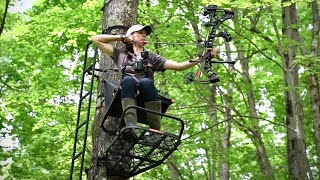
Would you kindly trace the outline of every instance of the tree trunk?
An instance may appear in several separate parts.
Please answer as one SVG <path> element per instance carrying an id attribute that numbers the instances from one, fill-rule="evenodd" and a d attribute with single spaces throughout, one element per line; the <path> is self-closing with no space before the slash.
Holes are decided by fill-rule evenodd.
<path id="1" fill-rule="evenodd" d="M 170 180 L 179 180 L 181 175 L 179 170 L 176 164 L 176 160 L 175 162 L 176 157 L 172 154 L 173 155 L 170 155 L 166 161 L 166 164 L 168 168 L 170 175 Z"/>
<path id="2" fill-rule="evenodd" d="M 100 158 L 105 156 L 107 147 L 115 136 L 111 134 L 106 133 L 101 129 L 100 125 L 103 119 L 105 113 L 104 100 L 103 96 L 105 80 L 112 82 L 120 82 L 120 77 L 117 73 L 108 71 L 108 72 L 100 74 L 99 82 L 98 99 L 96 107 L 96 115 L 93 122 L 92 131 L 93 144 L 92 149 L 90 166 L 88 178 L 89 180 L 116 179 L 122 179 L 117 177 L 107 177 L 107 171 L 105 166 L 98 166 L 96 161 Z M 138 0 L 104 0 L 103 17 L 103 25 L 102 23 L 103 30 L 113 26 L 120 25 L 128 27 L 136 23 L 137 16 L 137 12 Z M 111 58 L 102 54 L 101 59 L 100 65 L 99 69 L 110 69 L 116 67 L 113 62 Z M 119 119 L 112 118 L 108 117 L 106 125 L 107 129 L 111 129 L 119 126 Z M 119 46 L 123 44 L 118 42 L 112 45 L 120 47 Z M 117 31 L 114 33 L 120 33 L 124 34 L 126 32 Z"/>
<path id="3" fill-rule="evenodd" d="M 218 156 L 216 155 L 220 153 L 218 150 L 220 146 L 221 143 L 219 139 L 220 139 L 219 129 L 218 126 L 215 126 L 210 129 L 211 137 L 210 141 L 209 141 L 211 145 L 210 144 L 209 150 L 211 150 L 211 153 L 208 152 L 207 154 L 208 160 L 208 180 L 215 180 L 217 179 L 216 174 L 216 170 L 215 170 L 218 161 L 216 157 L 221 157 L 219 154 Z M 216 85 L 214 84 L 209 86 L 210 90 L 210 95 L 208 98 L 208 102 L 210 103 L 208 107 L 209 107 L 210 117 L 212 124 L 216 124 L 218 123 L 217 116 L 217 111 L 214 105 L 216 104 Z"/>
<path id="4" fill-rule="evenodd" d="M 221 147 L 220 166 L 220 179 L 223 180 L 229 180 L 230 178 L 230 165 L 229 152 L 230 144 L 231 126 L 231 121 L 228 120 L 231 119 L 231 110 L 229 101 L 226 101 L 225 103 L 225 107 L 226 113 L 225 118 L 229 121 L 224 122 L 223 135 L 222 133 L 221 141 L 222 139 Z M 228 92 L 231 92 L 231 89 L 228 89 Z"/>
<path id="5" fill-rule="evenodd" d="M 301 100 L 298 90 L 299 85 L 298 72 L 299 67 L 293 64 L 296 54 L 297 50 L 297 46 L 294 46 L 295 43 L 289 43 L 288 47 L 280 47 L 284 51 L 280 52 L 282 57 L 284 68 L 284 75 L 286 86 L 288 87 L 285 93 L 286 109 L 286 125 L 296 131 L 287 130 L 287 149 L 288 163 L 289 179 L 303 180 L 308 178 L 313 179 L 308 163 L 305 146 L 305 136 L 303 124 L 303 112 Z M 293 3 L 289 6 L 282 8 L 283 26 L 283 35 L 289 40 L 298 42 L 299 38 L 299 35 L 297 27 L 298 18 L 296 9 L 296 5 L 297 4 Z M 283 0 L 282 3 L 286 2 L 288 0 Z"/>
<path id="6" fill-rule="evenodd" d="M 256 148 L 256 151 L 261 172 L 262 172 L 264 178 L 269 179 L 275 179 L 275 177 L 272 171 L 272 168 L 270 163 L 268 157 L 262 137 L 260 132 L 258 122 L 258 118 L 253 121 L 254 125 L 250 130 L 251 134 L 248 134 L 251 138 Z M 248 59 L 244 58 L 243 53 L 239 51 L 238 56 L 241 60 L 241 64 L 243 76 L 245 81 L 248 86 L 253 87 L 249 72 L 249 68 Z M 256 102 L 253 90 L 250 88 L 247 91 L 247 96 L 249 104 L 249 106 L 250 116 L 255 118 L 258 117 L 256 109 Z"/>
<path id="7" fill-rule="evenodd" d="M 233 88 L 233 84 L 229 83 L 229 86 L 227 90 L 229 96 L 225 98 L 225 109 L 226 113 L 225 118 L 229 121 L 224 122 L 224 128 L 223 133 L 221 139 L 222 140 L 221 147 L 222 145 L 221 152 L 220 173 L 220 179 L 223 180 L 229 180 L 230 178 L 230 165 L 229 152 L 230 144 L 231 126 L 232 110 L 231 105 Z M 227 56 L 228 57 L 227 61 L 231 61 L 231 53 L 230 45 L 229 43 L 225 43 L 226 50 Z M 234 70 L 232 66 L 228 67 L 230 73 L 232 74 Z"/>
<path id="8" fill-rule="evenodd" d="M 319 79 L 317 74 L 313 74 L 309 76 L 309 85 L 311 96 L 311 103 L 313 115 L 314 132 L 315 136 L 316 151 L 318 158 L 318 162 L 320 162 L 320 115 L 319 84 Z M 317 0 L 314 0 L 312 3 L 313 24 L 312 35 L 312 41 L 311 54 L 313 58 L 317 58 L 319 53 L 318 51 L 319 47 L 319 36 L 320 22 L 318 5 Z M 312 62 L 311 67 L 313 71 L 314 69 L 316 64 Z M 320 167 L 320 165 L 318 165 L 318 170 Z"/>
<path id="9" fill-rule="evenodd" d="M 273 172 L 272 173 L 272 168 L 269 160 L 261 134 L 259 124 L 258 125 L 259 120 L 257 118 L 258 116 L 256 108 L 256 102 L 253 89 L 251 88 L 247 88 L 247 93 L 246 91 L 247 96 L 248 106 L 249 112 L 251 117 L 255 118 L 252 123 L 254 125 L 247 126 L 245 131 L 244 131 L 250 138 L 255 146 L 256 150 L 256 153 L 261 172 L 262 172 L 262 176 L 266 179 L 270 179 L 271 180 L 275 179 L 275 176 Z M 248 58 L 245 57 L 243 52 L 238 52 L 238 59 L 240 59 L 241 66 L 242 70 L 242 75 L 247 86 L 248 87 L 253 87 L 252 81 L 250 77 L 249 70 L 249 63 Z M 239 18 L 236 10 L 235 13 L 235 22 Z M 257 23 L 258 22 L 255 22 L 251 21 L 252 26 L 255 27 Z M 257 18 L 251 18 L 254 19 L 259 19 Z M 239 49 L 241 49 L 240 46 Z"/>

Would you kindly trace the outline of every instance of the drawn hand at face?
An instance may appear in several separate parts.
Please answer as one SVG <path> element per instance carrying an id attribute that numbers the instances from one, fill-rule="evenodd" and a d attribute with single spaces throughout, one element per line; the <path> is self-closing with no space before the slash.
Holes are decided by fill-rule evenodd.
<path id="1" fill-rule="evenodd" d="M 128 36 L 122 37 L 122 39 L 123 43 L 128 44 L 132 44 L 134 42 L 133 39 L 132 35 L 130 35 Z"/>

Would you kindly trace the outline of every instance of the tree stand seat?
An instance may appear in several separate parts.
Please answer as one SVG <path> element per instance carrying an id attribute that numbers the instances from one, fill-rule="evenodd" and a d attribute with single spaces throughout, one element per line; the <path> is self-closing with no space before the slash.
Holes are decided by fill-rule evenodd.
<path id="1" fill-rule="evenodd" d="M 108 133 L 113 134 L 114 134 L 125 125 L 123 120 L 122 119 L 119 127 L 116 131 L 112 131 L 106 128 L 106 122 L 108 117 L 110 117 L 121 118 L 123 111 L 121 101 L 121 89 L 119 85 L 112 83 L 108 81 L 105 81 L 104 86 L 104 93 L 105 101 L 106 113 L 100 125 L 103 130 Z M 137 116 L 138 122 L 144 124 L 148 125 L 148 123 L 146 119 L 146 112 L 144 107 L 145 107 L 142 95 L 140 93 L 136 98 L 137 102 L 137 106 L 142 107 L 142 109 L 137 109 Z M 166 97 L 160 94 L 159 93 L 159 98 L 158 98 L 161 103 L 161 115 L 165 113 L 169 107 L 173 102 L 172 99 Z"/>

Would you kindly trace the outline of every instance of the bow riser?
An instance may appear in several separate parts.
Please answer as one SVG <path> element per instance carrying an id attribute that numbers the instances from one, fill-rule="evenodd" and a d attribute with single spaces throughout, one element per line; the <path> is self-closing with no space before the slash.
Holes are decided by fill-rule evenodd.
<path id="1" fill-rule="evenodd" d="M 220 9 L 215 5 L 208 5 L 204 10 L 203 14 L 204 16 L 208 16 L 209 20 L 209 22 L 205 23 L 205 27 L 210 29 L 206 37 L 206 41 L 203 41 L 204 46 L 202 50 L 197 52 L 199 52 L 199 54 L 200 68 L 204 75 L 208 76 L 208 80 L 196 80 L 194 74 L 187 74 L 186 79 L 187 77 L 186 83 L 190 83 L 193 82 L 203 84 L 215 83 L 220 81 L 218 74 L 212 71 L 212 64 L 215 63 L 225 63 L 234 64 L 234 62 L 216 61 L 212 61 L 213 56 L 212 51 L 213 45 L 216 37 L 224 38 L 225 42 L 230 42 L 232 39 L 231 35 L 225 30 L 223 32 L 219 32 L 217 33 L 219 26 L 225 21 L 232 18 L 234 14 L 232 11 L 224 9 Z M 195 61 L 190 61 L 193 62 Z"/>

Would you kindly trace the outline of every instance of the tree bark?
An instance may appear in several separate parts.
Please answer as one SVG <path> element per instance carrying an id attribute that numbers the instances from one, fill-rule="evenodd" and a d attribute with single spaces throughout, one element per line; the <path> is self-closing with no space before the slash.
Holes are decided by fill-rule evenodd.
<path id="1" fill-rule="evenodd" d="M 215 156 L 220 152 L 216 151 L 219 149 L 221 143 L 220 138 L 219 128 L 216 126 L 215 126 L 210 129 L 211 136 L 210 145 L 211 143 L 209 150 L 211 150 L 211 153 L 207 153 L 208 161 L 208 180 L 215 180 L 217 179 L 216 172 L 218 170 L 215 170 L 217 165 L 218 160 Z M 216 85 L 214 84 L 209 86 L 210 90 L 210 95 L 208 98 L 208 102 L 210 103 L 208 107 L 209 107 L 210 117 L 212 124 L 216 124 L 218 123 L 217 116 L 217 110 L 214 105 L 216 104 Z M 218 157 L 221 158 L 220 154 Z"/>
<path id="2" fill-rule="evenodd" d="M 5 25 L 5 23 L 7 15 L 10 2 L 10 0 L 6 0 L 5 3 L 6 1 L 4 11 L 0 24 L 0 37 L 4 29 Z"/>
<path id="3" fill-rule="evenodd" d="M 176 160 L 175 162 L 176 157 L 172 154 L 173 155 L 170 155 L 166 161 L 166 164 L 168 168 L 170 175 L 170 180 L 179 180 L 181 176 L 181 174 L 176 164 Z"/>
<path id="4" fill-rule="evenodd" d="M 272 168 L 270 163 L 268 157 L 263 140 L 261 135 L 260 130 L 258 123 L 258 119 L 254 119 L 254 126 L 250 129 L 251 133 L 247 135 L 251 138 L 256 148 L 256 151 L 261 171 L 265 179 L 275 179 L 275 177 L 272 171 Z M 252 81 L 250 77 L 248 59 L 244 58 L 243 53 L 239 51 L 238 56 L 240 57 L 243 76 L 246 83 L 249 87 L 253 87 Z M 257 111 L 255 107 L 256 107 L 256 102 L 254 94 L 252 88 L 248 88 L 247 93 L 250 115 L 252 117 L 258 117 Z"/>
<path id="5" fill-rule="evenodd" d="M 293 63 L 296 56 L 297 48 L 293 43 L 289 43 L 289 45 L 281 48 L 284 51 L 280 51 L 284 67 L 284 77 L 286 86 L 288 87 L 285 93 L 286 117 L 286 125 L 296 131 L 287 130 L 287 147 L 288 165 L 289 179 L 295 179 L 300 180 L 309 179 L 313 179 L 308 163 L 305 146 L 305 136 L 303 124 L 303 112 L 301 100 L 298 90 L 299 85 L 298 72 L 299 67 Z M 282 8 L 283 34 L 288 40 L 298 42 L 299 38 L 299 33 L 297 28 L 298 24 L 298 17 L 295 3 L 293 3 L 289 6 Z M 282 3 L 286 2 L 288 0 L 283 0 Z"/>
<path id="6" fill-rule="evenodd" d="M 272 170 L 272 169 L 267 153 L 262 137 L 260 130 L 259 124 L 257 123 L 260 121 L 256 118 L 258 118 L 258 114 L 256 108 L 256 101 L 253 89 L 252 88 L 253 86 L 252 81 L 250 77 L 249 70 L 249 59 L 245 57 L 243 52 L 238 52 L 238 59 L 240 59 L 240 62 L 242 70 L 242 75 L 247 86 L 248 87 L 246 92 L 249 112 L 251 117 L 255 118 L 252 123 L 252 125 L 248 126 L 246 124 L 246 128 L 244 132 L 249 136 L 254 145 L 256 149 L 256 153 L 258 161 L 262 175 L 265 179 L 269 179 L 271 180 L 275 179 L 275 176 Z M 253 17 L 251 20 L 252 29 L 254 29 L 256 25 L 259 18 Z M 236 10 L 235 13 L 235 21 L 239 18 Z"/>
<path id="7" fill-rule="evenodd" d="M 93 144 L 92 149 L 90 166 L 88 178 L 89 180 L 106 179 L 122 179 L 118 177 L 107 177 L 107 171 L 105 166 L 97 166 L 97 160 L 102 157 L 106 156 L 106 150 L 115 136 L 111 134 L 106 133 L 101 129 L 100 125 L 103 119 L 105 112 L 104 100 L 103 96 L 105 80 L 112 82 L 120 82 L 120 77 L 118 73 L 108 71 L 108 72 L 100 74 L 98 92 L 98 99 L 96 107 L 96 115 L 93 122 L 92 131 Z M 103 30 L 113 26 L 120 25 L 128 27 L 136 23 L 137 19 L 137 12 L 138 0 L 104 0 L 103 17 L 103 25 L 102 23 Z M 111 58 L 102 54 L 101 56 L 100 69 L 110 69 L 116 67 L 113 62 Z M 114 130 L 114 127 L 119 127 L 119 119 L 108 117 L 106 125 L 108 130 L 108 128 Z M 122 43 L 118 42 L 113 44 L 119 48 Z M 120 33 L 124 34 L 126 32 L 120 31 L 115 31 L 116 34 Z"/>
<path id="8" fill-rule="evenodd" d="M 229 180 L 230 178 L 230 165 L 229 152 L 230 144 L 231 126 L 231 121 L 228 121 L 224 122 L 224 127 L 221 139 L 222 140 L 221 147 L 220 169 L 220 179 L 223 180 Z M 227 120 L 231 119 L 231 112 L 230 103 L 229 101 L 225 101 L 225 107 L 226 113 L 225 117 Z M 228 92 L 231 92 L 231 89 L 228 89 Z"/>
<path id="9" fill-rule="evenodd" d="M 224 103 L 225 105 L 225 109 L 226 113 L 225 118 L 229 121 L 224 122 L 224 126 L 223 133 L 221 139 L 222 143 L 221 144 L 221 153 L 220 172 L 220 179 L 223 180 L 229 180 L 230 178 L 230 167 L 229 150 L 230 146 L 231 126 L 232 110 L 231 105 L 232 97 L 230 97 L 233 93 L 233 84 L 229 83 L 229 86 L 227 90 L 228 94 L 228 98 L 227 96 Z M 231 61 L 230 45 L 229 43 L 225 43 L 226 50 L 228 59 L 227 60 L 227 61 Z M 234 69 L 231 65 L 228 68 L 230 73 L 233 73 Z"/>
<path id="10" fill-rule="evenodd" d="M 320 94 L 319 87 L 319 79 L 317 74 L 313 74 L 309 76 L 309 87 L 311 95 L 311 103 L 313 115 L 313 120 L 315 139 L 316 149 L 316 153 L 318 157 L 318 162 L 320 162 L 320 101 L 319 92 Z M 319 54 L 318 49 L 319 51 L 319 38 L 320 22 L 318 5 L 317 0 L 314 0 L 312 3 L 313 26 L 312 33 L 312 41 L 311 54 L 313 58 L 317 58 Z M 311 65 L 312 70 L 314 70 L 316 64 L 313 61 Z M 318 165 L 318 170 L 320 167 L 320 165 Z"/>

